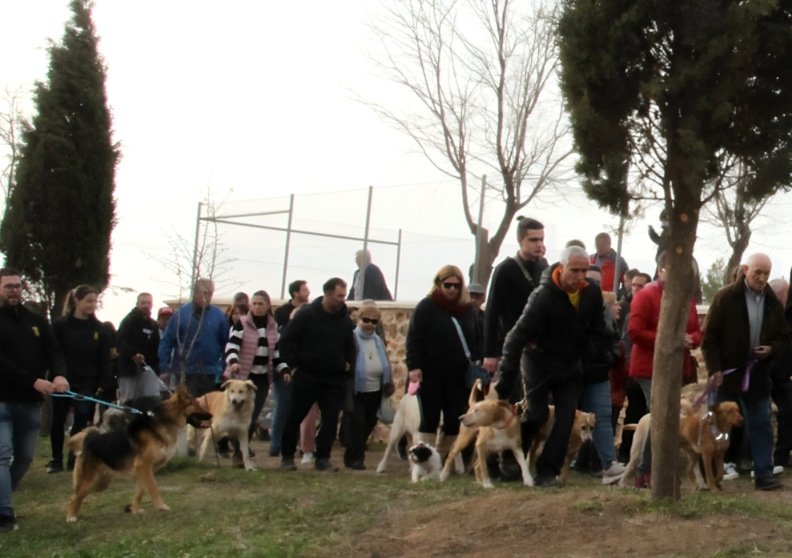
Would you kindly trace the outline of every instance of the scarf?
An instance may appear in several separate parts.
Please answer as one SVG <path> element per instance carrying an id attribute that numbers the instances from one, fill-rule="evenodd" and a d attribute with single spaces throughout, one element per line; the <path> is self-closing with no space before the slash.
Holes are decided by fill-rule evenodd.
<path id="1" fill-rule="evenodd" d="M 456 318 L 462 318 L 471 306 L 468 304 L 461 304 L 457 302 L 448 300 L 439 289 L 431 293 L 431 297 L 438 306 L 446 313 Z"/>
<path id="2" fill-rule="evenodd" d="M 371 335 L 364 334 L 359 326 L 355 330 L 355 341 L 358 349 L 355 370 L 355 393 L 366 392 L 366 356 L 361 349 L 361 340 L 369 340 L 374 339 L 378 355 L 383 368 L 383 373 L 382 382 L 385 384 L 390 382 L 390 365 L 382 339 L 375 333 Z"/>

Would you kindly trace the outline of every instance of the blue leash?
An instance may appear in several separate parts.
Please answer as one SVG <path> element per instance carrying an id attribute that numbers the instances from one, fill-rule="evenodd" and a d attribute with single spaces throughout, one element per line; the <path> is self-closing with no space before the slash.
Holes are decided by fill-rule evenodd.
<path id="1" fill-rule="evenodd" d="M 93 402 L 113 408 L 137 414 L 153 417 L 154 413 L 150 411 L 145 412 L 129 407 L 103 401 L 89 396 L 83 395 L 70 391 L 66 391 L 63 393 L 54 393 L 50 395 L 53 397 L 72 398 L 77 400 Z"/>

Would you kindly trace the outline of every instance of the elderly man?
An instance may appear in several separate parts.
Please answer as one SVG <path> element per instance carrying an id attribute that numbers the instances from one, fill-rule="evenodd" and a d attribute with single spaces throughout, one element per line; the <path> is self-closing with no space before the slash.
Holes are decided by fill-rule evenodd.
<path id="1" fill-rule="evenodd" d="M 381 301 L 392 301 L 393 297 L 387 287 L 384 276 L 380 268 L 372 263 L 371 258 L 371 253 L 367 250 L 359 250 L 356 254 L 356 263 L 358 267 L 353 276 L 352 286 L 349 290 L 347 300 L 358 301 L 368 300 Z"/>
<path id="2" fill-rule="evenodd" d="M 778 490 L 784 487 L 773 478 L 773 432 L 770 413 L 771 371 L 772 360 L 781 354 L 787 341 L 788 331 L 784 315 L 784 307 L 768 284 L 772 266 L 770 258 L 763 254 L 753 254 L 743 267 L 745 278 L 723 288 L 715 295 L 704 323 L 702 349 L 709 375 L 725 373 L 717 395 L 719 401 L 730 400 L 739 401 L 745 420 L 745 426 L 750 442 L 755 474 L 755 489 L 760 490 Z"/>
<path id="3" fill-rule="evenodd" d="M 224 370 L 224 354 L 229 335 L 229 326 L 225 315 L 218 307 L 211 305 L 214 292 L 214 283 L 208 279 L 198 279 L 194 285 L 192 302 L 182 306 L 169 322 L 159 345 L 158 354 L 161 371 L 179 375 L 183 365 L 186 373 L 186 383 L 189 391 L 195 397 L 199 397 L 215 389 Z"/>
<path id="4" fill-rule="evenodd" d="M 537 486 L 560 487 L 557 477 L 565 460 L 569 438 L 583 386 L 584 375 L 582 361 L 597 356 L 592 354 L 591 347 L 600 347 L 606 334 L 603 299 L 601 289 L 585 279 L 590 263 L 584 249 L 574 246 L 562 251 L 560 262 L 552 266 L 528 301 L 521 316 L 506 338 L 500 365 L 501 379 L 496 388 L 500 399 L 508 399 L 520 371 L 526 391 L 525 400 L 527 405 L 522 426 L 523 449 L 529 448 L 538 430 L 548 419 L 548 397 L 551 392 L 555 406 L 555 423 L 537 463 Z"/>

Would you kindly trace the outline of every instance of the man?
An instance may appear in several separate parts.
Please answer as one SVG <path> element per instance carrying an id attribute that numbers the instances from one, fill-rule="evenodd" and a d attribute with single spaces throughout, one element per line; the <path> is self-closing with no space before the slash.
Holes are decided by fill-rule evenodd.
<path id="1" fill-rule="evenodd" d="M 41 404 L 44 400 L 44 395 L 63 392 L 69 389 L 63 356 L 47 320 L 40 315 L 29 311 L 22 304 L 22 282 L 20 273 L 12 268 L 2 268 L 0 272 L 0 533 L 17 529 L 14 510 L 11 504 L 11 497 L 32 462 L 35 453 L 41 422 Z M 47 381 L 47 370 L 52 381 Z"/>
<path id="2" fill-rule="evenodd" d="M 471 283 L 468 287 L 468 291 L 470 295 L 471 304 L 474 308 L 476 316 L 476 340 L 478 344 L 478 350 L 477 354 L 483 354 L 484 332 L 484 312 L 482 308 L 486 300 L 485 288 L 480 283 Z"/>
<path id="3" fill-rule="evenodd" d="M 215 390 L 225 367 L 224 355 L 229 336 L 229 330 L 227 318 L 221 310 L 211 304 L 214 292 L 214 283 L 208 279 L 198 279 L 194 284 L 192 301 L 182 306 L 168 324 L 164 335 L 160 342 L 158 352 L 160 366 L 163 372 L 171 372 L 179 377 L 182 366 L 185 368 L 187 389 L 195 398 Z"/>
<path id="4" fill-rule="evenodd" d="M 629 268 L 623 257 L 617 255 L 615 251 L 611 247 L 611 238 L 608 233 L 602 232 L 595 237 L 595 244 L 596 252 L 590 255 L 590 263 L 597 266 L 601 269 L 602 277 L 602 290 L 606 292 L 614 292 L 614 278 L 618 276 L 620 285 L 624 282 L 624 274 Z"/>
<path id="5" fill-rule="evenodd" d="M 348 300 L 361 301 L 368 299 L 376 301 L 392 301 L 393 299 L 391 294 L 387 287 L 384 276 L 380 268 L 371 262 L 371 255 L 369 251 L 359 250 L 356 254 L 356 263 L 358 267 L 353 276 L 352 288 L 349 291 Z"/>
<path id="6" fill-rule="evenodd" d="M 602 272 L 599 267 L 595 265 L 591 265 L 588 270 L 586 274 L 586 279 L 594 279 L 599 285 L 602 281 Z"/>
<path id="7" fill-rule="evenodd" d="M 536 485 L 551 487 L 561 486 L 556 479 L 565 460 L 569 438 L 583 386 L 582 359 L 595 357 L 589 348 L 605 346 L 602 340 L 606 334 L 602 293 L 598 286 L 588 282 L 585 278 L 590 262 L 584 249 L 574 246 L 563 250 L 559 263 L 553 265 L 542 277 L 541 285 L 534 291 L 517 323 L 507 336 L 500 365 L 501 380 L 496 387 L 500 400 L 510 395 L 521 370 L 523 383 L 526 389 L 522 430 L 523 449 L 529 448 L 538 430 L 549 417 L 548 396 L 552 393 L 555 406 L 555 422 L 537 464 Z"/>
<path id="8" fill-rule="evenodd" d="M 745 420 L 745 426 L 750 442 L 755 474 L 755 489 L 760 490 L 780 490 L 784 486 L 773 478 L 773 432 L 770 415 L 771 371 L 772 359 L 782 354 L 788 335 L 783 306 L 769 286 L 768 281 L 772 266 L 770 258 L 763 254 L 753 254 L 744 267 L 745 278 L 723 288 L 715 295 L 705 320 L 702 349 L 709 375 L 728 373 L 722 376 L 722 384 L 716 393 L 719 401 L 739 401 Z M 743 392 L 745 380 L 749 384 Z M 753 366 L 746 372 L 747 365 Z"/>
<path id="9" fill-rule="evenodd" d="M 281 357 L 293 368 L 292 378 L 293 382 L 291 408 L 283 434 L 281 446 L 282 459 L 281 468 L 285 470 L 296 470 L 294 458 L 300 425 L 314 403 L 318 403 L 322 418 L 322 426 L 316 437 L 315 467 L 318 471 L 335 472 L 339 470 L 329 462 L 332 445 L 336 438 L 339 414 L 344 408 L 347 396 L 351 397 L 357 351 L 354 338 L 354 324 L 350 318 L 345 303 L 348 288 L 342 279 L 334 278 L 327 281 L 323 287 L 324 296 L 319 297 L 296 314 L 283 333 L 279 342 Z"/>
<path id="10" fill-rule="evenodd" d="M 156 322 L 159 332 L 160 338 L 163 336 L 169 322 L 173 314 L 173 309 L 168 306 L 166 306 L 159 309 Z"/>
<path id="11" fill-rule="evenodd" d="M 160 396 L 160 383 L 158 377 L 150 372 L 144 370 L 143 366 L 150 366 L 157 375 L 159 370 L 158 350 L 160 339 L 157 322 L 152 319 L 153 299 L 152 295 L 148 293 L 140 293 L 137 299 L 136 307 L 121 321 L 117 334 L 118 364 L 118 371 L 120 399 L 123 402 L 136 397 L 149 396 Z"/>
<path id="12" fill-rule="evenodd" d="M 289 283 L 289 293 L 291 300 L 287 303 L 281 306 L 274 311 L 274 318 L 281 332 L 289 322 L 293 311 L 308 303 L 310 299 L 310 291 L 306 281 L 301 280 L 297 280 Z"/>
<path id="13" fill-rule="evenodd" d="M 777 408 L 777 439 L 774 454 L 774 474 L 778 467 L 787 467 L 792 449 L 792 379 L 792 348 L 787 344 L 774 360 L 771 370 L 772 387 L 771 397 Z M 774 279 L 768 284 L 780 302 L 786 309 L 786 319 L 788 327 L 792 329 L 792 312 L 788 307 L 788 293 L 790 286 L 785 279 Z"/>

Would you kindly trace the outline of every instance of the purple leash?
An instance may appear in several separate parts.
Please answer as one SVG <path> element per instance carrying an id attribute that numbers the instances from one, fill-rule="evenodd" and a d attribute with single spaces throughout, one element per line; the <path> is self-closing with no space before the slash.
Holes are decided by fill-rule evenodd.
<path id="1" fill-rule="evenodd" d="M 704 392 L 696 401 L 693 406 L 693 410 L 698 410 L 706 399 L 712 394 L 714 394 L 717 389 L 723 382 L 723 377 L 734 372 L 744 365 L 734 368 L 713 374 Z M 757 358 L 753 358 L 744 363 L 745 369 L 742 384 L 742 392 L 747 392 L 749 387 L 750 378 L 750 374 L 754 366 L 759 362 Z"/>

